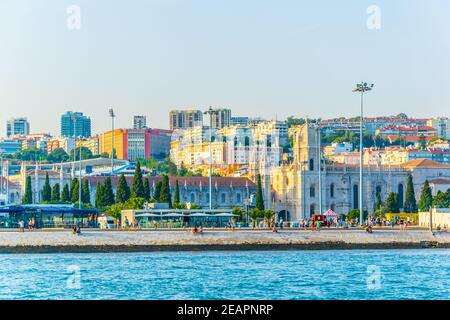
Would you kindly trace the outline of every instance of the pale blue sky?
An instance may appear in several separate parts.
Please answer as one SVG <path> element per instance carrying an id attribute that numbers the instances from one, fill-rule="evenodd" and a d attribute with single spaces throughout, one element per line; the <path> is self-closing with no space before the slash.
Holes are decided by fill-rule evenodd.
<path id="1" fill-rule="evenodd" d="M 290 115 L 316 117 L 353 116 L 359 112 L 358 97 L 350 92 L 355 83 L 365 79 L 377 85 L 367 98 L 367 114 L 373 116 L 404 112 L 412 116 L 424 117 L 450 114 L 450 0 L 323 1 L 277 0 L 64 0 L 0 0 L 0 136 L 5 134 L 6 119 L 13 116 L 28 116 L 32 131 L 58 133 L 60 115 L 67 110 L 83 111 L 93 119 L 93 132 L 108 129 L 110 122 L 107 116 L 107 106 L 113 106 L 117 114 L 117 127 L 130 127 L 132 114 L 145 114 L 152 127 L 168 128 L 168 110 L 175 108 L 199 106 L 231 107 L 233 114 L 282 119 Z M 71 31 L 66 28 L 67 6 L 73 4 L 81 7 L 81 31 Z M 366 27 L 367 7 L 374 4 L 381 8 L 381 30 L 370 30 Z"/>

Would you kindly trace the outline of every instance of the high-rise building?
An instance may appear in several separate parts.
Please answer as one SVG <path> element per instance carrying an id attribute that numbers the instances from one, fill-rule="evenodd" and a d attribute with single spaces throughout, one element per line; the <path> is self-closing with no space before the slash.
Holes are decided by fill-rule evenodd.
<path id="1" fill-rule="evenodd" d="M 147 128 L 146 117 L 146 116 L 139 115 L 135 115 L 133 118 L 133 128 L 136 129 L 142 129 Z"/>
<path id="2" fill-rule="evenodd" d="M 28 135 L 30 132 L 30 127 L 29 123 L 26 118 L 22 117 L 23 118 L 11 118 L 11 119 L 7 121 L 7 135 L 8 137 L 16 135 Z"/>
<path id="3" fill-rule="evenodd" d="M 71 137 L 75 136 L 80 137 L 84 137 L 86 138 L 91 136 L 91 120 L 89 117 L 85 116 L 80 112 L 73 112 L 69 111 L 61 116 L 61 136 L 66 137 Z"/>
<path id="4" fill-rule="evenodd" d="M 450 139 L 450 119 L 447 117 L 439 117 L 428 120 L 427 125 L 431 126 L 437 130 L 437 135 L 442 138 L 446 139 Z"/>
<path id="5" fill-rule="evenodd" d="M 229 109 L 225 109 L 221 108 L 223 109 L 215 109 L 213 113 L 212 114 L 212 122 L 211 124 L 213 128 L 221 129 L 222 128 L 229 126 L 231 122 L 231 110 Z"/>
<path id="6" fill-rule="evenodd" d="M 172 110 L 170 113 L 170 129 L 172 130 L 181 129 L 185 129 L 197 127 L 201 127 L 203 124 L 203 113 L 199 110 Z"/>

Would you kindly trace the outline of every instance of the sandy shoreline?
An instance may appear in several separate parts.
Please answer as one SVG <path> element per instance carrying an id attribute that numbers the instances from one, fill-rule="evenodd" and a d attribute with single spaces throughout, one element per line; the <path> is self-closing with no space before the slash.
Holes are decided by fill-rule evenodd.
<path id="1" fill-rule="evenodd" d="M 370 234 L 362 230 L 341 230 L 325 229 L 319 232 L 284 230 L 274 233 L 270 231 L 246 231 L 242 230 L 234 232 L 219 230 L 207 230 L 204 234 L 194 235 L 186 231 L 157 230 L 132 232 L 134 231 L 100 231 L 86 230 L 79 236 L 74 235 L 69 231 L 37 231 L 20 233 L 16 232 L 0 232 L 0 253 L 56 253 L 69 252 L 73 253 L 98 252 L 138 252 L 161 251 L 192 251 L 215 250 L 300 250 L 351 249 L 395 249 L 418 248 L 450 248 L 450 233 L 437 233 L 433 235 L 427 230 L 412 229 L 404 232 L 390 229 L 375 229 L 374 233 Z"/>

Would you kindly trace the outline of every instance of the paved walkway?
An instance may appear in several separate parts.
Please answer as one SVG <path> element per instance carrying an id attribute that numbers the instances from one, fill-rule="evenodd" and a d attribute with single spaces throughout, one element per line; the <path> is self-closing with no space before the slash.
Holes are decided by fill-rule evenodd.
<path id="1" fill-rule="evenodd" d="M 164 231 L 160 230 L 146 231 L 97 231 L 83 230 L 81 236 L 73 235 L 70 230 L 64 231 L 26 231 L 22 233 L 16 231 L 0 232 L 0 252 L 29 252 L 76 251 L 148 251 L 152 250 L 231 249 L 262 249 L 267 248 L 272 249 L 281 248 L 285 249 L 294 248 L 316 249 L 337 248 L 389 248 L 426 247 L 433 246 L 450 248 L 450 233 L 437 233 L 433 235 L 427 230 L 412 229 L 404 231 L 387 229 L 374 229 L 374 233 L 370 234 L 363 230 L 343 230 L 325 229 L 321 231 L 280 230 L 276 233 L 266 230 L 257 231 L 251 230 L 228 231 L 220 230 L 207 230 L 202 234 L 193 234 L 188 231 Z"/>

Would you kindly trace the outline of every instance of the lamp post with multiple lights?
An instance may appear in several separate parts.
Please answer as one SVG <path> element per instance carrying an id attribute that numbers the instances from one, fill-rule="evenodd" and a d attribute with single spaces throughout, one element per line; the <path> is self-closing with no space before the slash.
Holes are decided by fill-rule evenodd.
<path id="1" fill-rule="evenodd" d="M 352 91 L 360 94 L 360 145 L 359 149 L 360 153 L 359 165 L 360 163 L 359 182 L 359 199 L 360 221 L 360 226 L 362 226 L 363 221 L 363 128 L 364 122 L 363 113 L 364 93 L 372 90 L 375 84 L 369 84 L 365 82 L 360 82 L 362 83 L 357 84 L 355 89 Z"/>
<path id="2" fill-rule="evenodd" d="M 209 208 L 212 209 L 212 116 L 215 111 L 214 110 L 211 106 L 210 106 L 208 110 L 203 113 L 205 114 L 209 114 L 210 118 L 209 133 Z"/>
<path id="3" fill-rule="evenodd" d="M 81 211 L 82 203 L 81 205 L 82 187 L 82 171 L 81 173 L 82 167 L 82 160 L 81 145 L 80 143 L 79 154 L 79 170 L 78 179 L 79 187 L 78 185 L 79 191 L 79 200 L 79 208 Z M 78 115 L 75 113 L 72 114 L 73 127 L 74 147 L 74 154 L 73 163 L 74 173 L 75 175 L 76 151 L 76 140 L 77 142 L 76 133 L 76 123 L 78 119 Z"/>
<path id="4" fill-rule="evenodd" d="M 114 119 L 116 115 L 115 114 L 112 108 L 109 109 L 109 114 L 111 118 L 112 123 L 112 127 L 111 136 L 112 136 L 111 141 L 112 144 L 111 149 L 111 175 L 113 175 L 114 169 Z"/>

